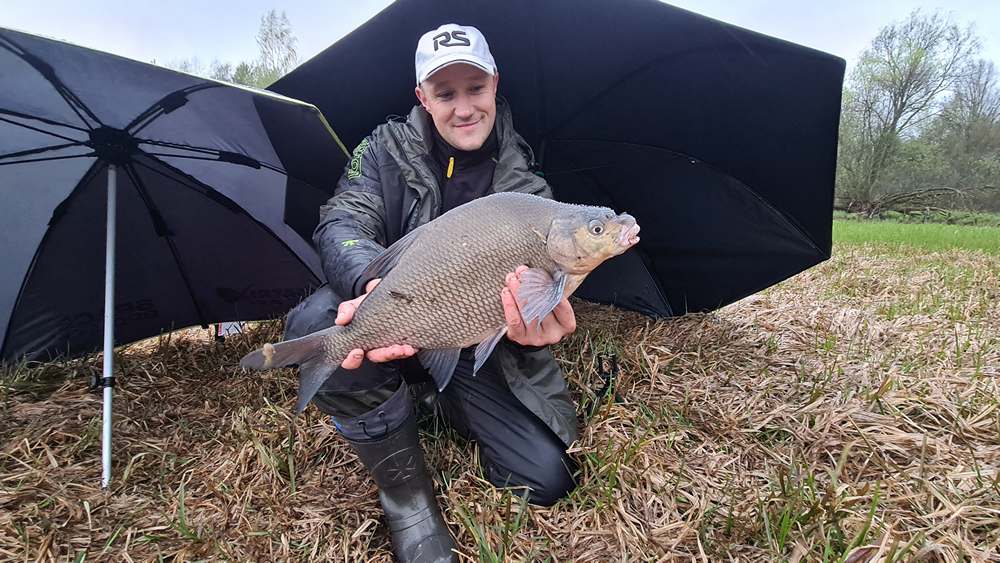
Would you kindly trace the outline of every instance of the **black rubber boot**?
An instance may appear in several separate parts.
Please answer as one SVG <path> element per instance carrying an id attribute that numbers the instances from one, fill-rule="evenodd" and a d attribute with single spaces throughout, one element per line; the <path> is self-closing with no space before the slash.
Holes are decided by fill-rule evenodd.
<path id="1" fill-rule="evenodd" d="M 416 415 L 411 411 L 402 425 L 384 436 L 376 439 L 361 441 L 347 440 L 373 477 L 379 489 L 379 497 L 390 529 L 393 550 L 399 562 L 407 563 L 458 562 L 454 541 L 441 514 L 433 489 L 431 478 L 426 469 L 423 453 L 418 440 Z"/>

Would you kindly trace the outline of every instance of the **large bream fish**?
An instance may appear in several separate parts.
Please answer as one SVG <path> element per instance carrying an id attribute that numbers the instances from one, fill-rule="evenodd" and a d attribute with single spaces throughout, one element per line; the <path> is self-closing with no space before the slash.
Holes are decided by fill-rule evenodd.
<path id="1" fill-rule="evenodd" d="M 362 302 L 350 323 L 316 332 L 294 340 L 268 345 L 243 357 L 239 365 L 252 369 L 268 369 L 299 365 L 300 375 L 297 411 L 302 411 L 325 380 L 337 369 L 353 348 L 370 349 L 405 343 L 417 349 L 419 359 L 441 390 L 447 384 L 459 359 L 461 349 L 476 344 L 474 372 L 480 368 L 507 330 L 500 293 L 505 286 L 506 275 L 522 264 L 530 267 L 520 275 L 519 295 L 522 316 L 528 324 L 549 314 L 564 296 L 569 296 L 591 271 L 607 259 L 619 255 L 638 242 L 639 227 L 632 216 L 616 213 L 609 208 L 569 204 L 523 193 L 500 193 L 486 196 L 457 207 L 415 229 L 388 248 L 368 266 L 365 274 L 383 278 Z"/>

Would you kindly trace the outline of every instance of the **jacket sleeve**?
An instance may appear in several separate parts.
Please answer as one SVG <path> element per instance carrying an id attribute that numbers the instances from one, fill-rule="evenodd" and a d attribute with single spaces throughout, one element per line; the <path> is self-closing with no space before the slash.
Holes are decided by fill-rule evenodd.
<path id="1" fill-rule="evenodd" d="M 499 180 L 507 184 L 505 190 L 529 193 L 549 199 L 554 199 L 554 195 L 551 187 L 544 178 L 541 168 L 536 161 L 530 145 L 518 134 L 512 131 L 512 142 L 514 150 L 509 151 L 505 157 L 507 160 L 505 168 L 507 169 L 506 177 Z"/>
<path id="2" fill-rule="evenodd" d="M 340 179 L 333 195 L 320 210 L 320 220 L 313 235 L 313 241 L 321 260 L 323 270 L 328 282 L 335 293 L 345 299 L 352 299 L 362 294 L 368 279 L 361 279 L 361 275 L 366 266 L 385 249 L 385 214 L 376 147 L 371 136 L 363 140 L 355 149 L 343 175 Z"/>

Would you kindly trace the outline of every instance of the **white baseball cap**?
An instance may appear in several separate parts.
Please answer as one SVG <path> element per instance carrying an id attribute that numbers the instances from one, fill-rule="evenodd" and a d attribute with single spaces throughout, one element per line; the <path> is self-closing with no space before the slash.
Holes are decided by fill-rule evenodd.
<path id="1" fill-rule="evenodd" d="M 465 63 L 473 65 L 494 76 L 496 69 L 496 64 L 485 38 L 478 28 L 451 23 L 442 25 L 436 29 L 425 33 L 418 41 L 415 57 L 416 80 L 418 85 L 437 70 L 456 63 Z"/>

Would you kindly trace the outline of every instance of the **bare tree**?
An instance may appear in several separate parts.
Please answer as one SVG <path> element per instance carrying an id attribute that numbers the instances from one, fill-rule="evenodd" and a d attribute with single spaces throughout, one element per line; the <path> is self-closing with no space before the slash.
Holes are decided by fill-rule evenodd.
<path id="1" fill-rule="evenodd" d="M 257 81 L 263 87 L 272 83 L 294 68 L 297 62 L 296 45 L 297 41 L 292 32 L 290 23 L 284 11 L 278 14 L 273 8 L 262 17 L 257 39 L 260 55 L 256 65 L 258 74 Z"/>
<path id="2" fill-rule="evenodd" d="M 992 62 L 984 60 L 976 60 L 968 65 L 968 70 L 957 82 L 953 95 L 944 108 L 941 115 L 942 125 L 951 132 L 959 133 L 964 149 L 977 152 L 996 150 L 1000 141 L 997 137 L 1000 121 L 1000 86 L 996 69 Z"/>
<path id="3" fill-rule="evenodd" d="M 216 80 L 222 80 L 231 81 L 233 73 L 233 65 L 230 63 L 223 63 L 216 60 L 211 65 L 209 73 L 209 77 Z"/>
<path id="4" fill-rule="evenodd" d="M 253 61 L 242 61 L 236 64 L 214 60 L 207 72 L 197 58 L 169 63 L 164 66 L 185 72 L 234 83 L 261 88 L 265 88 L 294 68 L 298 60 L 296 48 L 297 42 L 286 14 L 272 9 L 262 16 L 256 39 L 259 51 L 257 59 Z"/>
<path id="5" fill-rule="evenodd" d="M 204 67 L 198 57 L 191 57 L 191 58 L 180 60 L 174 60 L 162 64 L 162 66 L 175 70 L 189 74 L 198 75 L 203 75 Z M 154 58 L 151 64 L 159 64 Z"/>
<path id="6" fill-rule="evenodd" d="M 916 10 L 904 21 L 892 24 L 882 29 L 861 57 L 849 80 L 842 113 L 839 195 L 852 208 L 869 206 L 884 188 L 881 184 L 882 177 L 898 150 L 901 140 L 915 136 L 923 125 L 941 111 L 944 98 L 969 71 L 968 61 L 981 47 L 971 28 L 963 29 L 939 13 L 927 15 Z"/>
<path id="7" fill-rule="evenodd" d="M 953 94 L 946 104 L 928 137 L 936 143 L 952 169 L 948 179 L 951 185 L 971 192 L 966 200 L 970 207 L 982 210 L 1000 211 L 1000 151 L 1000 78 L 993 63 L 985 60 L 970 62 L 967 73 L 957 82 Z"/>

